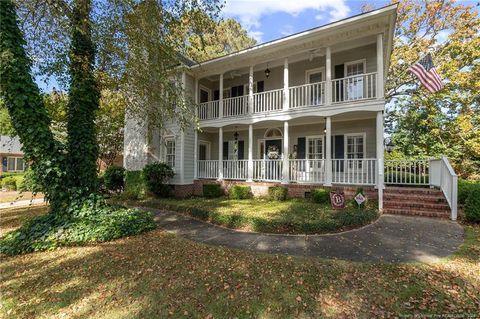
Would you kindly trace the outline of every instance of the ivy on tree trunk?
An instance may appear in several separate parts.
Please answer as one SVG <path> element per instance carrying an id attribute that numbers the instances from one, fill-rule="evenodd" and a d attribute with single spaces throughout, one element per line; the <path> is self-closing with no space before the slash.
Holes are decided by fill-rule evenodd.
<path id="1" fill-rule="evenodd" d="M 14 3 L 10 0 L 1 0 L 0 5 L 0 87 L 1 96 L 4 100 L 14 127 L 23 145 L 25 159 L 31 162 L 31 166 L 51 203 L 53 209 L 57 208 L 68 196 L 65 192 L 62 183 L 64 177 L 63 162 L 63 156 L 60 145 L 57 144 L 49 127 L 50 119 L 44 105 L 38 88 L 31 75 L 31 62 L 24 51 L 25 40 L 19 28 Z"/>
<path id="2" fill-rule="evenodd" d="M 75 0 L 71 18 L 72 30 L 72 38 L 70 54 L 70 77 L 67 130 L 68 134 L 68 173 L 70 186 L 75 190 L 79 191 L 82 196 L 96 192 L 97 179 L 96 162 L 98 155 L 98 148 L 96 140 L 95 116 L 99 103 L 99 94 L 93 72 L 95 51 L 91 36 L 91 25 L 90 18 L 91 0 Z"/>

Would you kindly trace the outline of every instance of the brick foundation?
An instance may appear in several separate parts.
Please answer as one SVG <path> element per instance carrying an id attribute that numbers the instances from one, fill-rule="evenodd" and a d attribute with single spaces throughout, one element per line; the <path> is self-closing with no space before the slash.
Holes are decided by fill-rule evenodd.
<path id="1" fill-rule="evenodd" d="M 250 186 L 255 197 L 259 197 L 268 195 L 268 188 L 272 186 L 284 186 L 288 188 L 288 197 L 293 198 L 305 198 L 305 193 L 310 192 L 315 188 L 320 188 L 324 185 L 314 184 L 299 184 L 297 183 L 283 184 L 275 182 L 251 182 L 227 180 L 220 181 L 212 180 L 204 180 L 202 179 L 194 181 L 194 187 L 193 194 L 197 196 L 203 196 L 203 184 L 220 184 L 225 193 L 234 185 L 241 185 Z M 356 186 L 343 186 L 335 185 L 330 189 L 343 191 L 347 199 L 353 198 L 358 187 Z M 362 187 L 367 198 L 373 199 L 377 200 L 378 196 L 377 190 L 371 186 Z"/>
<path id="2" fill-rule="evenodd" d="M 174 187 L 174 194 L 175 198 L 179 198 L 179 199 L 191 197 L 193 194 L 194 196 L 194 184 L 188 184 L 186 185 L 173 185 Z"/>

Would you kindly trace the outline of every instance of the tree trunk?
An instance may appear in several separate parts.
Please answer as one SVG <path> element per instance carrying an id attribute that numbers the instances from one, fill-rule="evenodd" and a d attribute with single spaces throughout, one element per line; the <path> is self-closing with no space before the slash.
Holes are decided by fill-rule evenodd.
<path id="1" fill-rule="evenodd" d="M 99 104 L 99 95 L 93 71 L 95 55 L 95 51 L 91 36 L 91 23 L 90 18 L 91 0 L 75 0 L 71 18 L 72 38 L 70 57 L 70 80 L 67 129 L 68 135 L 68 155 L 67 160 L 69 185 L 76 195 L 85 196 L 97 191 L 97 183 L 96 162 L 98 155 L 98 148 L 96 140 L 95 119 L 95 114 Z"/>

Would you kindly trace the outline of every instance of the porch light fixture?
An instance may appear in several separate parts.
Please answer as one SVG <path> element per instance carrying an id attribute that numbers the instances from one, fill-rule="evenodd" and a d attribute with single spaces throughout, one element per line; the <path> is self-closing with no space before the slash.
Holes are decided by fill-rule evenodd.
<path id="1" fill-rule="evenodd" d="M 233 135 L 236 142 L 237 140 L 238 142 L 239 134 L 236 130 Z"/>
<path id="2" fill-rule="evenodd" d="M 267 67 L 265 71 L 264 70 L 266 78 L 269 78 L 270 72 L 269 67 L 268 69 L 268 64 L 267 62 Z"/>

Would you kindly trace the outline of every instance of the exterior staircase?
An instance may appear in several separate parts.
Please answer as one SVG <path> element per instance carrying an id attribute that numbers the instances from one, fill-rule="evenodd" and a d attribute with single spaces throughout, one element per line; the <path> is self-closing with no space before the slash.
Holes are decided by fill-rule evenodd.
<path id="1" fill-rule="evenodd" d="M 396 187 L 386 186 L 384 190 L 384 206 L 383 213 L 390 214 L 395 214 L 415 216 L 435 217 L 444 218 L 450 218 L 451 210 L 449 205 L 442 191 L 437 189 L 409 187 Z"/>

